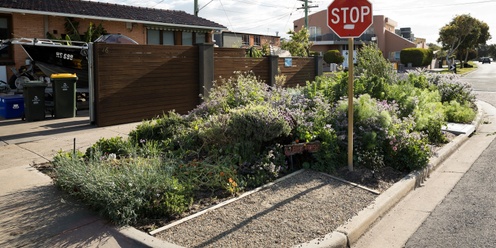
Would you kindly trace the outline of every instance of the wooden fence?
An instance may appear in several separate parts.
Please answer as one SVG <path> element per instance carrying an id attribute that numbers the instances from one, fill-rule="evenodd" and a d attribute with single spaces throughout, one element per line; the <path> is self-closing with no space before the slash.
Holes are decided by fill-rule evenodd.
<path id="1" fill-rule="evenodd" d="M 267 83 L 272 84 L 278 69 L 287 76 L 288 86 L 293 86 L 297 84 L 304 85 L 306 81 L 311 81 L 320 73 L 315 58 L 292 58 L 292 67 L 285 66 L 284 59 L 273 56 L 261 58 L 244 58 L 244 49 L 215 48 L 211 45 L 188 46 L 131 45 L 95 43 L 93 51 L 94 63 L 94 107 L 95 125 L 104 126 L 140 121 L 152 118 L 172 110 L 184 114 L 193 109 L 200 103 L 200 94 L 204 94 L 212 86 L 212 81 L 233 76 L 235 71 L 251 71 Z"/>

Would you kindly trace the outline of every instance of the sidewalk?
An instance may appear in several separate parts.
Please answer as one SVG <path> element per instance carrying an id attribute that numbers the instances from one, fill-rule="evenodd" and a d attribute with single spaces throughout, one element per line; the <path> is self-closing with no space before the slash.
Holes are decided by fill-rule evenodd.
<path id="1" fill-rule="evenodd" d="M 64 194 L 54 187 L 51 179 L 29 165 L 47 162 L 60 150 L 68 151 L 74 148 L 74 140 L 76 149 L 83 151 L 99 139 L 105 137 L 125 136 L 139 123 L 135 123 L 98 128 L 89 124 L 89 117 L 82 116 L 68 119 L 51 119 L 35 122 L 27 122 L 19 120 L 0 120 L 0 247 L 171 247 L 171 245 L 132 228 L 117 229 L 82 205 L 76 204 L 64 198 Z"/>
<path id="2" fill-rule="evenodd" d="M 74 203 L 64 198 L 64 194 L 54 187 L 50 178 L 29 165 L 47 162 L 61 149 L 67 151 L 73 149 L 75 142 L 75 148 L 82 151 L 99 139 L 105 137 L 126 136 L 138 123 L 134 123 L 100 128 L 90 125 L 88 117 L 83 116 L 69 119 L 54 119 L 37 122 L 25 122 L 18 120 L 0 120 L 0 247 L 178 247 L 132 228 L 117 229 L 89 210 L 85 206 Z M 369 227 L 369 221 L 359 221 L 353 232 L 345 231 L 349 235 L 345 239 L 356 241 L 362 231 Z M 483 110 L 491 115 L 490 122 L 496 123 L 496 109 L 488 104 L 481 104 Z M 462 157 L 475 155 L 474 151 L 467 149 L 459 149 L 457 155 Z M 392 237 L 385 233 L 381 233 L 378 237 Z M 421 201 L 430 202 L 431 198 L 426 198 Z M 491 138 L 484 135 L 484 142 Z M 358 236 L 351 239 L 350 235 Z M 398 197 L 395 195 L 383 197 Z M 318 247 L 324 247 L 324 242 Z M 467 138 L 458 140 L 463 142 Z M 480 149 L 480 145 L 473 148 Z M 393 205 L 387 205 L 388 209 Z"/>

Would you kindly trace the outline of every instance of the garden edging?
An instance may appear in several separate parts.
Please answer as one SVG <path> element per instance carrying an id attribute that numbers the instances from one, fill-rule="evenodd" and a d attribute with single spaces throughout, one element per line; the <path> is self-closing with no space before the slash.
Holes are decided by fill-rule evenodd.
<path id="1" fill-rule="evenodd" d="M 466 142 L 471 134 L 461 134 L 449 143 L 444 146 L 431 158 L 427 167 L 421 170 L 412 172 L 396 183 L 376 198 L 376 200 L 368 207 L 361 211 L 347 223 L 339 227 L 333 232 L 328 234 L 323 238 L 318 238 L 296 246 L 294 247 L 303 247 L 307 248 L 314 247 L 346 248 L 355 243 L 368 229 L 375 221 L 385 214 L 410 192 L 421 185 L 422 182 L 462 145 Z M 476 131 L 482 121 L 483 112 L 479 103 L 477 101 L 478 113 L 473 123 Z"/>

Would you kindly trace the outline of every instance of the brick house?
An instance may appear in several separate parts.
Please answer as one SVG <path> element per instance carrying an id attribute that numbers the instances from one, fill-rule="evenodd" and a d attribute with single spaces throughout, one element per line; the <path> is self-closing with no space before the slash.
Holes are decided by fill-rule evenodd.
<path id="1" fill-rule="evenodd" d="M 364 44 L 376 43 L 386 59 L 392 62 L 399 63 L 399 55 L 401 50 L 406 48 L 425 47 L 425 39 L 415 39 L 409 28 L 397 30 L 396 28 L 398 25 L 396 21 L 382 15 L 374 15 L 372 26 L 363 33 L 360 37 L 355 39 L 355 46 L 353 49 L 355 55 L 358 48 Z M 313 42 L 312 51 L 322 52 L 323 53 L 329 50 L 340 50 L 345 57 L 345 61 L 343 65 L 347 66 L 348 43 L 347 39 L 340 39 L 327 25 L 327 10 L 323 10 L 309 16 L 308 28 L 310 35 L 310 40 Z M 297 31 L 304 27 L 305 19 L 301 18 L 294 21 L 294 30 Z"/>
<path id="2" fill-rule="evenodd" d="M 47 33 L 58 37 L 65 37 L 67 18 L 72 18 L 79 23 L 78 33 L 83 34 L 87 30 L 90 24 L 101 25 L 109 33 L 119 33 L 127 36 L 141 44 L 186 45 L 191 45 L 199 43 L 209 43 L 213 41 L 213 33 L 226 30 L 226 26 L 180 11 L 146 8 L 79 0 L 0 0 L 0 39 L 25 38 L 48 38 Z M 0 80 L 6 81 L 13 74 L 9 68 L 14 66 L 18 68 L 25 64 L 27 56 L 20 46 L 11 46 L 0 51 Z"/>

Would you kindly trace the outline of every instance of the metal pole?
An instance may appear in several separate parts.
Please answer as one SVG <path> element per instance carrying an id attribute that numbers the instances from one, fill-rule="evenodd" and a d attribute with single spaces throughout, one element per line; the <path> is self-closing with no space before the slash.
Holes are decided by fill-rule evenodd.
<path id="1" fill-rule="evenodd" d="M 308 29 L 308 0 L 306 0 L 304 1 L 305 15 L 305 28 Z"/>
<path id="2" fill-rule="evenodd" d="M 198 16 L 199 8 L 198 4 L 198 0 L 195 0 L 194 3 L 194 15 L 197 16 Z"/>
<path id="3" fill-rule="evenodd" d="M 353 111 L 354 79 L 354 70 L 353 72 L 354 63 L 353 65 L 354 42 L 353 38 L 348 38 L 348 78 L 349 76 L 348 85 L 348 167 L 349 171 L 353 171 L 353 115 L 354 111 Z"/>
<path id="4" fill-rule="evenodd" d="M 91 43 L 88 43 L 87 58 L 88 62 L 88 76 L 89 98 L 89 108 L 90 124 L 93 124 L 95 121 L 95 94 L 94 73 L 94 46 L 93 42 L 89 42 Z"/>

